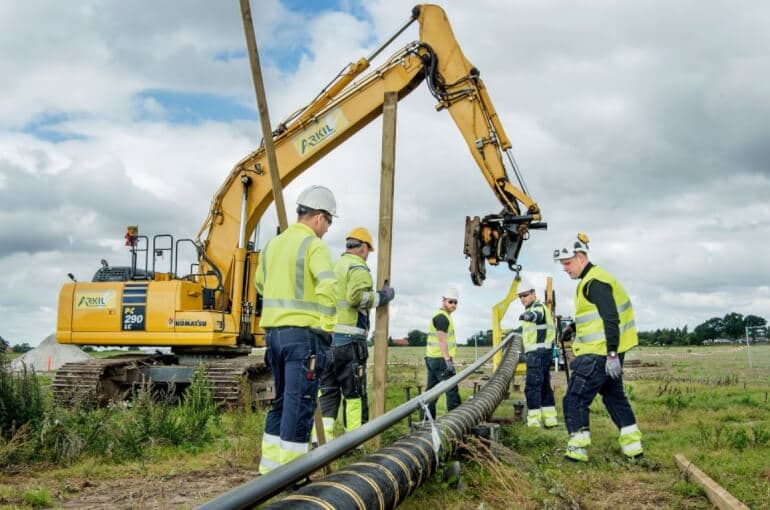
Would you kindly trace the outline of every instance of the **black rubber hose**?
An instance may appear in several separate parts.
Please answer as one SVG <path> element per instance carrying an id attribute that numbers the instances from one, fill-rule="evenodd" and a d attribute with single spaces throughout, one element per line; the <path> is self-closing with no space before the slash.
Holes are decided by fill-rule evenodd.
<path id="1" fill-rule="evenodd" d="M 441 459 L 445 459 L 453 452 L 459 440 L 469 433 L 474 425 L 489 419 L 494 411 L 507 394 L 521 350 L 521 338 L 516 338 L 506 349 L 502 362 L 493 376 L 474 397 L 436 421 L 441 441 L 438 453 L 434 450 L 431 431 L 429 426 L 408 435 L 392 444 L 309 485 L 264 508 L 272 510 L 287 509 L 321 509 L 325 510 L 370 509 L 382 510 L 395 508 L 435 473 Z"/>

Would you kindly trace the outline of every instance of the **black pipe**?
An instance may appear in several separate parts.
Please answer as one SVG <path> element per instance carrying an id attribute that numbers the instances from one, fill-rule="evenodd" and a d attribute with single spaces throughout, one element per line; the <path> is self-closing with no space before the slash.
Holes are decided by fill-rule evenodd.
<path id="1" fill-rule="evenodd" d="M 305 487 L 266 507 L 271 510 L 320 509 L 347 510 L 382 510 L 395 508 L 436 472 L 440 459 L 445 459 L 453 452 L 458 441 L 469 432 L 474 425 L 489 418 L 506 394 L 520 355 L 521 339 L 516 342 L 511 342 L 500 365 L 492 378 L 476 396 L 437 420 L 440 442 L 439 451 L 435 451 L 429 426 L 406 436 L 392 444 Z"/>
<path id="2" fill-rule="evenodd" d="M 497 351 L 512 344 L 513 334 L 509 334 L 503 341 L 455 376 L 443 382 L 383 415 L 374 419 L 362 426 L 339 437 L 320 447 L 309 452 L 291 463 L 280 466 L 268 474 L 257 478 L 239 486 L 200 506 L 199 510 L 239 509 L 250 508 L 265 501 L 293 483 L 326 465 L 350 450 L 379 434 L 391 426 L 422 407 L 422 403 L 435 399 L 467 377 L 489 360 Z M 452 413 L 463 412 L 463 407 L 476 400 L 462 405 Z M 491 385 L 497 378 L 498 369 L 495 376 L 489 381 L 485 388 Z M 521 351 L 520 339 L 513 350 Z M 487 412 L 492 412 L 499 402 L 496 402 Z M 511 348 L 504 358 L 510 357 Z M 446 420 L 449 415 L 445 415 L 440 421 Z M 506 386 L 510 383 L 510 374 Z M 514 358 L 518 360 L 518 352 Z"/>

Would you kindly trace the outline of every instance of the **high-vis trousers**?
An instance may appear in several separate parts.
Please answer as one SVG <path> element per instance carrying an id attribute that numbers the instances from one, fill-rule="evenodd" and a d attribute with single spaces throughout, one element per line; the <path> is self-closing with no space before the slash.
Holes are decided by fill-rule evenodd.
<path id="1" fill-rule="evenodd" d="M 531 427 L 540 427 L 541 419 L 545 422 L 545 427 L 553 427 L 558 424 L 557 419 L 554 396 L 551 386 L 550 370 L 551 356 L 551 349 L 540 348 L 526 353 L 526 362 L 525 395 L 528 412 L 527 417 L 527 425 Z"/>
<path id="2" fill-rule="evenodd" d="M 266 417 L 265 431 L 262 442 L 262 455 L 259 468 L 260 473 L 264 474 L 291 461 L 309 451 L 309 443 L 315 409 L 320 376 L 329 364 L 331 352 L 322 337 L 308 328 L 288 327 L 268 328 L 266 335 L 267 348 L 265 356 L 266 362 L 273 372 L 275 396 L 271 408 Z"/>
<path id="3" fill-rule="evenodd" d="M 590 443 L 589 420 L 589 407 L 595 396 L 601 394 L 603 402 L 612 420 L 620 431 L 619 442 L 625 456 L 631 458 L 643 453 L 641 438 L 642 434 L 637 425 L 634 414 L 623 389 L 622 377 L 614 380 L 605 373 L 606 356 L 586 354 L 576 357 L 571 366 L 571 376 L 563 402 L 565 421 L 570 438 L 566 456 L 578 460 L 587 460 L 587 447 Z M 586 450 L 570 456 L 570 446 Z M 619 356 L 622 364 L 625 355 L 621 353 Z"/>
<path id="4" fill-rule="evenodd" d="M 366 362 L 368 355 L 368 349 L 365 339 L 334 333 L 333 354 L 333 360 L 329 368 L 322 376 L 320 386 L 320 402 L 323 418 L 325 437 L 328 442 L 334 438 L 334 427 L 339 412 L 340 404 L 342 404 L 342 415 L 345 431 L 352 431 L 368 421 L 368 409 L 366 385 Z M 351 340 L 346 343 L 339 345 L 335 345 L 339 341 Z"/>

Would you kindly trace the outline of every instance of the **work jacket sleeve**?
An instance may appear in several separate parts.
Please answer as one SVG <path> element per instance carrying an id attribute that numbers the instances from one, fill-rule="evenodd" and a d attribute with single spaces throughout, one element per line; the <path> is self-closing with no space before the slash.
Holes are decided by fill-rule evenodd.
<path id="1" fill-rule="evenodd" d="M 352 307 L 356 307 L 368 310 L 376 304 L 376 300 L 374 295 L 372 278 L 370 273 L 366 268 L 358 266 L 353 266 L 348 275 L 348 285 L 346 291 L 346 300 Z"/>
<path id="2" fill-rule="evenodd" d="M 617 351 L 619 346 L 620 336 L 619 325 L 620 321 L 616 303 L 612 292 L 612 288 L 609 284 L 596 280 L 591 280 L 584 290 L 586 298 L 597 307 L 598 312 L 603 322 L 605 335 L 607 352 Z"/>
<path id="3" fill-rule="evenodd" d="M 264 264 L 266 264 L 267 245 L 261 250 L 259 255 L 257 268 L 255 272 L 254 281 L 255 286 L 257 291 L 260 295 L 263 295 L 265 280 L 264 282 L 265 269 Z"/>
<path id="4" fill-rule="evenodd" d="M 308 251 L 309 269 L 316 283 L 315 292 L 320 311 L 320 318 L 321 328 L 332 333 L 337 322 L 336 303 L 336 293 L 337 279 L 333 267 L 330 253 L 327 246 L 319 239 L 315 239 L 310 245 Z"/>

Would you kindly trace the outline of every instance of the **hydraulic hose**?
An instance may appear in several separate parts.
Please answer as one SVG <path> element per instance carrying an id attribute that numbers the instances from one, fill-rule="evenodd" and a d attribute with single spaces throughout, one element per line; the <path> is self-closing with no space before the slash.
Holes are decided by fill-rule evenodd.
<path id="1" fill-rule="evenodd" d="M 517 337 L 507 346 L 502 362 L 493 376 L 474 397 L 435 421 L 441 444 L 434 443 L 430 426 L 423 427 L 390 445 L 307 486 L 266 507 L 271 510 L 286 509 L 320 509 L 324 510 L 369 509 L 385 510 L 394 508 L 432 476 L 439 464 L 439 460 L 447 457 L 453 452 L 458 441 L 471 431 L 472 426 L 488 419 L 506 395 L 521 351 L 521 338 Z"/>

